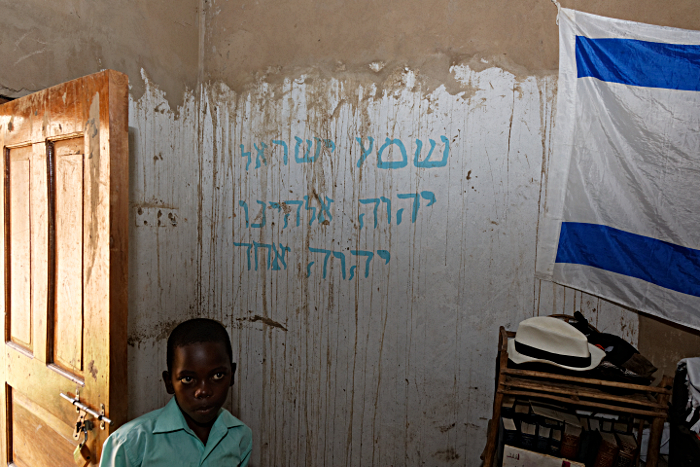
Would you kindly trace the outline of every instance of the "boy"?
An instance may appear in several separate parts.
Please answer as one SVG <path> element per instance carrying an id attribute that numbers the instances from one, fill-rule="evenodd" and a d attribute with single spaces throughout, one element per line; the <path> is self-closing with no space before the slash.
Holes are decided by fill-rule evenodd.
<path id="1" fill-rule="evenodd" d="M 170 334 L 167 344 L 167 370 L 162 373 L 166 391 L 174 396 L 166 406 L 135 419 L 116 430 L 104 443 L 100 467 L 158 467 L 191 466 L 210 467 L 219 466 L 244 467 L 248 464 L 252 446 L 252 431 L 222 407 L 226 399 L 229 387 L 233 385 L 236 366 L 233 362 L 231 343 L 226 329 L 217 321 L 200 318 L 180 323 Z"/>

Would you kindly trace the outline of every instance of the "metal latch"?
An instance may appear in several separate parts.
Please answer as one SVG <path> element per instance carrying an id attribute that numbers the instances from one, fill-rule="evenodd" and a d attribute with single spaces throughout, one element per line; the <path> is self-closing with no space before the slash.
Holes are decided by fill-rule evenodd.
<path id="1" fill-rule="evenodd" d="M 80 402 L 79 395 L 78 393 L 75 398 L 69 396 L 63 393 L 60 393 L 60 396 L 69 402 L 76 407 L 78 411 L 82 411 L 93 416 L 96 420 L 100 421 L 101 429 L 105 430 L 105 422 L 110 424 L 113 422 L 104 415 L 104 404 L 101 404 L 101 413 L 99 413 Z"/>

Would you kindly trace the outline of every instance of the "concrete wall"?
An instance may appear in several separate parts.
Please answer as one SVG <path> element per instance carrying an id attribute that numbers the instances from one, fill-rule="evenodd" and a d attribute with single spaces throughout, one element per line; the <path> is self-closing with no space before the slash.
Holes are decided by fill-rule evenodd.
<path id="1" fill-rule="evenodd" d="M 198 2 L 122 2 L 109 8 L 89 2 L 64 0 L 3 5 L 1 52 L 15 67 L 0 70 L 0 94 L 18 95 L 109 66 L 128 73 L 133 87 L 130 105 L 131 186 L 129 368 L 130 413 L 134 417 L 167 401 L 160 382 L 166 334 L 181 319 L 202 314 L 224 321 L 232 332 L 239 371 L 229 408 L 255 430 L 253 465 L 478 465 L 491 405 L 498 325 L 514 329 L 523 317 L 580 310 L 600 329 L 617 333 L 637 345 L 640 325 L 637 314 L 573 290 L 533 280 L 539 206 L 546 183 L 556 96 L 557 43 L 556 8 L 548 1 L 453 1 L 324 2 L 305 0 L 292 3 L 209 0 Z M 565 6 L 633 20 L 700 29 L 700 16 L 691 2 L 601 1 L 563 1 Z"/>
<path id="2" fill-rule="evenodd" d="M 541 313 L 584 311 L 600 329 L 618 333 L 637 344 L 638 315 L 569 289 L 536 282 L 533 277 L 538 215 L 551 155 L 549 148 L 556 97 L 556 9 L 551 3 L 473 2 L 469 6 L 446 1 L 333 3 L 308 1 L 279 5 L 266 2 L 210 1 L 205 14 L 202 101 L 202 192 L 213 194 L 202 202 L 202 307 L 232 326 L 241 373 L 231 407 L 253 428 L 259 448 L 252 457 L 255 465 L 478 465 L 491 408 L 498 326 L 514 329 L 521 319 Z M 421 202 L 414 220 L 411 216 L 414 196 Z M 432 139 L 435 145 L 430 164 L 425 163 Z M 370 264 L 356 252 L 373 253 Z"/>
<path id="3" fill-rule="evenodd" d="M 104 1 L 76 0 L 24 0 L 20 2 L 0 0 L 0 50 L 3 60 L 0 76 L 0 95 L 18 97 L 60 83 L 109 68 L 126 73 L 130 79 L 132 98 L 139 99 L 145 90 L 145 82 L 142 78 L 141 69 L 156 82 L 174 109 L 183 103 L 187 90 L 193 91 L 197 85 L 199 58 L 199 2 L 192 0 L 150 0 L 146 2 L 126 0 Z"/>
<path id="4" fill-rule="evenodd" d="M 639 324 L 639 351 L 650 359 L 659 369 L 655 375 L 658 382 L 663 374 L 673 376 L 678 363 L 681 359 L 700 356 L 700 331 L 685 327 L 651 316 L 640 315 Z"/>

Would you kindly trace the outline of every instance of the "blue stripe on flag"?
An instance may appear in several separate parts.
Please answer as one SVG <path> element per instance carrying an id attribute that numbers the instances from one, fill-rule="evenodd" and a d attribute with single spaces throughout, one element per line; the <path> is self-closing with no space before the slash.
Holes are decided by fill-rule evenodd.
<path id="1" fill-rule="evenodd" d="M 628 39 L 616 39 L 612 38 L 592 39 L 582 36 L 576 36 L 576 52 L 577 78 L 593 77 L 603 81 L 645 87 L 674 89 L 679 90 L 700 91 L 700 45 L 690 45 L 659 43 Z"/>
<path id="2" fill-rule="evenodd" d="M 602 225 L 568 222 L 562 222 L 559 243 L 555 263 L 568 263 L 586 265 L 644 280 L 665 288 L 686 294 L 700 297 L 700 250 L 685 247 L 656 239 L 627 232 Z"/>

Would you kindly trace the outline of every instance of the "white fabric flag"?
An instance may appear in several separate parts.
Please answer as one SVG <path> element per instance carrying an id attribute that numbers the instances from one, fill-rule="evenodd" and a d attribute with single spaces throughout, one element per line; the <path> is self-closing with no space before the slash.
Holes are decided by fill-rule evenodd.
<path id="1" fill-rule="evenodd" d="M 537 277 L 575 288 L 700 330 L 700 32 L 663 27 L 601 17 L 562 8 L 560 14 L 560 63 L 555 134 L 543 214 L 540 224 L 536 271 Z"/>

